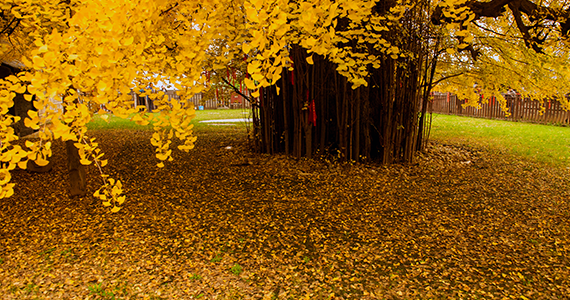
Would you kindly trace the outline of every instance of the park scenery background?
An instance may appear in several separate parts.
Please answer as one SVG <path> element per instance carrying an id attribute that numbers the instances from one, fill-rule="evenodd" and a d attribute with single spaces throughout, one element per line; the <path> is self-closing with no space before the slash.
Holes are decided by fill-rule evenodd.
<path id="1" fill-rule="evenodd" d="M 199 110 L 194 122 L 199 138 L 192 153 L 180 153 L 172 163 L 158 170 L 152 148 L 147 144 L 153 130 L 118 118 L 104 120 L 97 116 L 89 125 L 110 158 L 110 172 L 122 181 L 129 196 L 122 211 L 112 214 L 91 197 L 70 198 L 65 191 L 66 153 L 63 143 L 54 144 L 54 169 L 48 173 L 15 172 L 16 195 L 1 202 L 0 293 L 6 299 L 354 299 L 500 298 L 509 296 L 532 299 L 564 298 L 568 294 L 569 234 L 570 128 L 433 114 L 432 142 L 413 164 L 384 166 L 376 164 L 343 163 L 330 157 L 297 160 L 284 155 L 260 155 L 250 151 L 245 123 L 214 125 L 199 121 L 217 119 L 240 119 L 250 113 L 243 110 Z M 87 174 L 95 179 L 97 170 L 90 167 Z M 89 189 L 95 189 L 97 183 L 90 180 Z"/>
<path id="2" fill-rule="evenodd" d="M 569 229 L 570 134 L 570 2 L 559 0 L 248 0 L 68 0 L 64 1 L 2 0 L 0 4 L 0 299 L 562 299 L 570 296 Z"/>

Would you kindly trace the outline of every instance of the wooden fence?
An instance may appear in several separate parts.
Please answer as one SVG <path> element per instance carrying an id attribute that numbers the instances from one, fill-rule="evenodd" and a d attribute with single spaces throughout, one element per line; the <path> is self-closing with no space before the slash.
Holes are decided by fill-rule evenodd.
<path id="1" fill-rule="evenodd" d="M 464 108 L 465 101 L 458 99 L 455 95 L 447 93 L 435 93 L 432 100 L 429 105 L 428 110 L 434 113 L 448 114 L 484 118 L 531 122 L 547 124 L 553 124 L 570 125 L 570 111 L 565 110 L 559 101 L 552 100 L 541 103 L 537 100 L 523 99 L 519 96 L 504 95 L 509 114 L 508 118 L 496 98 L 485 99 L 481 100 L 479 108 L 470 106 Z"/>
<path id="2" fill-rule="evenodd" d="M 189 101 L 193 102 L 196 109 L 207 109 L 230 108 L 235 109 L 242 108 L 247 109 L 251 108 L 250 103 L 241 96 L 235 93 L 231 95 L 231 99 L 222 100 L 220 99 L 204 99 L 202 92 L 193 96 Z M 149 105 L 151 110 L 155 108 L 151 101 L 145 97 L 140 97 L 137 93 L 132 93 L 134 105 L 135 107 L 140 106 L 146 106 L 148 109 Z M 167 90 L 166 93 L 169 101 L 178 100 L 180 99 L 175 90 Z"/>

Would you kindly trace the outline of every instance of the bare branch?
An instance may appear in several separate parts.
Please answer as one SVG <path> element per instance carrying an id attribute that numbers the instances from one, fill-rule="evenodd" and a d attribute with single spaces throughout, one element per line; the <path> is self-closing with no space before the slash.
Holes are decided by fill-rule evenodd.
<path id="1" fill-rule="evenodd" d="M 463 72 L 455 74 L 454 74 L 447 76 L 445 76 L 431 83 L 432 86 L 436 86 L 439 83 L 445 80 L 456 77 L 460 76 L 464 74 Z"/>
<path id="2" fill-rule="evenodd" d="M 240 91 L 240 90 L 229 82 L 229 81 L 222 77 L 220 77 L 224 82 L 225 83 L 231 87 L 234 91 L 243 97 L 251 103 L 255 103 L 256 102 L 241 92 Z"/>

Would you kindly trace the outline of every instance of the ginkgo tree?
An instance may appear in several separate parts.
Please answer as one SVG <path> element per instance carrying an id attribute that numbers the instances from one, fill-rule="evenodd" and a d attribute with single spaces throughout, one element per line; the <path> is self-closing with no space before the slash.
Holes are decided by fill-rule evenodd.
<path id="1" fill-rule="evenodd" d="M 566 95 L 570 90 L 570 65 L 565 23 L 555 23 L 565 20 L 567 13 L 561 10 L 557 13 L 558 18 L 544 12 L 554 12 L 556 8 L 561 9 L 563 3 L 552 3 L 553 8 L 540 8 L 530 1 L 509 1 L 503 9 L 497 8 L 499 1 L 492 1 L 488 4 L 493 10 L 482 5 L 472 8 L 464 1 L 464 10 L 474 11 L 466 27 L 456 23 L 449 23 L 445 27 L 449 39 L 463 40 L 469 43 L 460 44 L 455 47 L 450 47 L 440 56 L 438 74 L 443 80 L 438 89 L 455 93 L 462 98 L 467 100 L 467 105 L 479 106 L 481 99 L 485 101 L 491 96 L 495 96 L 507 111 L 505 100 L 501 95 L 512 89 L 518 91 L 523 97 L 541 101 L 556 98 L 565 108 L 570 108 Z M 452 13 L 442 13 L 450 18 Z M 528 8 L 534 6 L 534 11 Z M 438 16 L 437 11 L 434 17 Z"/>
<path id="2" fill-rule="evenodd" d="M 86 125 L 95 113 L 108 111 L 117 116 L 131 119 L 139 124 L 153 124 L 154 130 L 150 143 L 155 147 L 158 168 L 172 159 L 172 139 L 179 138 L 181 151 L 191 151 L 196 140 L 191 122 L 195 112 L 190 97 L 197 93 L 211 91 L 229 70 L 238 70 L 256 105 L 256 135 L 261 150 L 309 156 L 318 151 L 337 151 L 340 158 L 357 160 L 376 159 L 385 163 L 412 160 L 422 135 L 418 133 L 421 99 L 427 99 L 437 68 L 442 66 L 466 73 L 479 67 L 458 54 L 470 53 L 472 58 L 485 55 L 488 66 L 505 57 L 497 55 L 506 44 L 478 43 L 494 33 L 501 35 L 515 24 L 520 42 L 545 56 L 535 62 L 554 68 L 565 57 L 566 21 L 566 4 L 555 1 L 535 3 L 529 0 L 464 1 L 394 0 L 385 1 L 337 0 L 292 1 L 288 0 L 214 0 L 204 1 L 148 0 L 71 0 L 47 3 L 39 0 L 5 0 L 0 5 L 0 59 L 20 61 L 25 66 L 21 72 L 0 80 L 0 134 L 1 160 L 0 197 L 9 197 L 13 192 L 10 171 L 17 167 L 25 168 L 30 160 L 41 166 L 48 163 L 53 139 L 61 139 L 76 151 L 81 165 L 96 165 L 101 172 L 102 187 L 93 194 L 117 212 L 125 200 L 121 182 L 105 174 L 106 159 L 96 140 L 90 137 Z M 11 127 L 19 118 L 8 113 L 16 94 L 23 94 L 26 101 L 32 101 L 37 111 L 30 111 L 23 118 L 26 126 L 38 130 L 38 139 L 26 141 L 23 147 L 16 142 L 18 138 Z M 134 89 L 151 98 L 157 107 L 158 114 L 149 114 L 133 108 L 131 94 Z M 160 81 L 170 81 L 178 91 L 180 101 L 170 101 L 161 93 L 150 93 L 148 88 Z M 493 18 L 504 23 L 483 28 L 484 18 Z M 530 51 L 525 49 L 516 54 L 510 62 L 523 59 Z M 544 35 L 555 37 L 556 46 Z M 439 58 L 447 59 L 442 65 L 436 63 Z M 560 71 L 558 79 L 562 80 L 566 74 Z M 535 75 L 535 82 L 545 79 Z"/>
<path id="3" fill-rule="evenodd" d="M 506 109 L 505 100 L 501 95 L 509 86 L 523 92 L 525 97 L 555 97 L 564 102 L 568 79 L 567 64 L 568 4 L 560 1 L 543 2 L 526 0 L 467 1 L 463 0 L 419 1 L 377 1 L 349 2 L 329 1 L 297 2 L 289 5 L 291 16 L 285 26 L 290 32 L 284 35 L 300 38 L 288 49 L 290 69 L 271 68 L 270 62 L 281 62 L 280 58 L 262 60 L 250 71 L 269 70 L 270 75 L 258 78 L 286 78 L 275 86 L 268 82 L 260 82 L 251 88 L 262 87 L 258 137 L 262 151 L 290 153 L 298 157 L 335 151 L 341 159 L 374 160 L 386 163 L 413 160 L 415 151 L 423 146 L 425 115 L 429 93 L 437 82 L 442 91 L 453 91 L 470 100 L 466 105 L 479 105 L 480 96 L 496 96 Z M 256 33 L 256 39 L 244 51 L 261 47 L 272 49 L 273 41 Z M 280 28 L 279 17 L 266 20 L 268 28 Z M 248 11 L 266 11 L 265 16 L 275 11 L 270 6 Z M 248 16 L 253 24 L 259 21 L 258 15 Z"/>
<path id="4" fill-rule="evenodd" d="M 108 177 L 102 170 L 107 162 L 96 141 L 88 136 L 86 126 L 95 111 L 89 108 L 102 107 L 117 116 L 130 118 L 140 124 L 152 122 L 155 130 L 150 143 L 155 146 L 159 168 L 165 161 L 172 160 L 170 145 L 173 137 L 181 140 L 180 150 L 188 151 L 194 147 L 195 138 L 190 122 L 195 112 L 188 98 L 207 87 L 202 71 L 206 61 L 215 61 L 217 66 L 225 66 L 231 55 L 219 55 L 214 58 L 208 58 L 208 50 L 212 42 L 237 27 L 227 20 L 239 14 L 240 7 L 231 3 L 178 3 L 174 1 L 68 1 L 46 6 L 43 1 L 3 1 L 2 6 L 2 58 L 20 60 L 26 66 L 23 72 L 3 79 L 0 106 L 2 113 L 2 159 L 4 163 L 0 196 L 7 197 L 13 193 L 13 184 L 9 183 L 11 169 L 26 167 L 27 161 L 32 160 L 40 166 L 47 164 L 51 151 L 51 139 L 71 140 L 78 151 L 83 165 L 94 164 L 100 167 L 103 186 L 94 194 L 114 211 L 118 211 L 124 200 L 121 182 Z M 156 103 L 161 114 L 155 115 L 138 112 L 132 107 L 131 90 L 141 90 L 160 80 L 167 80 L 175 85 L 182 100 L 168 103 L 162 94 L 148 94 Z M 13 143 L 17 139 L 10 127 L 19 118 L 6 114 L 17 92 L 23 94 L 27 101 L 34 99 L 34 105 L 40 112 L 30 111 L 25 118 L 25 125 L 39 131 L 39 139 L 35 141 L 27 140 L 24 148 Z M 63 109 L 58 109 L 56 102 L 61 102 Z"/>

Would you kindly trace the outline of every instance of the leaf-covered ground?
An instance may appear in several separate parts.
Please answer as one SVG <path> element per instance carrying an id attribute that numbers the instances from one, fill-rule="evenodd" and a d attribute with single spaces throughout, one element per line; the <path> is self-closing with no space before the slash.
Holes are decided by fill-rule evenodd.
<path id="1" fill-rule="evenodd" d="M 114 215 L 91 197 L 69 199 L 66 193 L 64 146 L 56 144 L 54 170 L 44 175 L 15 170 L 16 196 L 0 201 L 0 299 L 275 299 L 480 299 L 495 298 L 562 299 L 570 295 L 570 170 L 544 169 L 534 164 L 432 143 L 429 154 L 421 156 L 417 164 L 406 166 L 346 165 L 253 154 L 248 151 L 240 134 L 210 134 L 200 136 L 196 149 L 188 153 L 178 153 L 175 160 L 162 169 L 156 169 L 148 131 L 118 131 L 94 131 L 109 159 L 108 172 L 125 183 L 128 199 L 122 210 Z M 89 188 L 92 192 L 100 185 L 94 168 L 89 168 Z"/>

